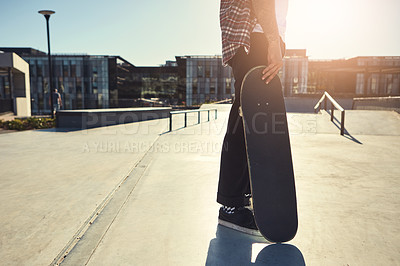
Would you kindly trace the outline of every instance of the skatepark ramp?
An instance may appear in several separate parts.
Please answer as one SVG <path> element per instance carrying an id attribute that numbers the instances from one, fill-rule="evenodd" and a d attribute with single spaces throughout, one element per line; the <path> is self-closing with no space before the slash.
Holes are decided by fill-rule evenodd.
<path id="1" fill-rule="evenodd" d="M 340 113 L 336 112 L 331 123 L 329 110 L 319 114 L 311 113 L 288 112 L 288 118 L 298 201 L 299 227 L 296 237 L 287 244 L 269 244 L 263 238 L 245 235 L 218 225 L 218 212 L 220 207 L 215 200 L 217 191 L 221 151 L 231 104 L 204 104 L 201 109 L 218 108 L 218 119 L 168 132 L 168 118 L 116 125 L 76 131 L 38 130 L 0 134 L 0 201 L 8 203 L 0 205 L 0 211 L 5 214 L 0 220 L 1 240 L 0 257 L 6 265 L 48 265 L 61 258 L 63 266 L 76 265 L 254 265 L 270 259 L 277 265 L 300 265 L 286 262 L 288 258 L 304 258 L 306 265 L 393 265 L 400 260 L 400 222 L 400 196 L 399 162 L 400 152 L 400 114 L 393 111 L 350 110 L 338 100 L 346 110 L 346 130 L 343 136 L 338 134 Z M 174 118 L 174 129 L 184 122 Z M 194 123 L 198 117 L 193 114 L 188 116 Z M 361 143 L 350 141 L 349 133 Z"/>
<path id="2" fill-rule="evenodd" d="M 316 117 L 309 114 L 289 114 L 287 119 L 291 119 L 292 129 L 300 124 L 302 128 L 300 129 L 308 128 L 308 132 L 321 133 L 335 133 L 339 128 L 341 136 L 345 135 L 350 136 L 355 134 L 358 135 L 399 135 L 400 131 L 400 119 L 399 114 L 394 111 L 384 110 L 385 109 L 375 110 L 345 110 L 332 96 L 325 92 L 324 94 L 314 107 Z M 341 113 L 335 116 L 335 109 Z M 330 122 L 328 122 L 328 114 L 330 118 Z M 326 111 L 321 112 L 322 108 Z M 345 114 L 346 116 L 346 124 L 345 121 Z M 294 132 L 297 132 L 294 128 Z"/>
<path id="3" fill-rule="evenodd" d="M 348 138 L 352 136 L 361 135 L 393 136 L 400 136 L 400 114 L 394 111 L 353 110 L 346 110 L 346 124 L 343 136 Z M 340 117 L 337 115 L 333 117 L 333 121 L 330 120 L 331 116 L 330 111 L 323 111 L 318 114 L 313 114 L 305 113 L 301 114 L 297 113 L 288 113 L 287 116 L 290 134 L 293 135 L 332 134 L 337 134 L 337 132 L 340 128 Z"/>

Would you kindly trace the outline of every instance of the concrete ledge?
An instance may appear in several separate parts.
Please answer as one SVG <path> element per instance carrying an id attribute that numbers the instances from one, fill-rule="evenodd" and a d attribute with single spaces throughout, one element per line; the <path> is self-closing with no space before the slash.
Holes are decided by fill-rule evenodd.
<path id="1" fill-rule="evenodd" d="M 173 109 L 169 107 L 161 107 L 159 108 L 126 108 L 104 109 L 95 109 L 73 110 L 61 110 L 57 112 L 57 128 L 71 128 L 86 129 L 121 124 L 157 119 L 165 118 L 169 117 L 169 113 Z"/>
<path id="2" fill-rule="evenodd" d="M 353 108 L 351 109 L 358 110 L 378 110 L 395 111 L 399 113 L 400 113 L 400 96 L 396 96 L 392 97 L 388 96 L 390 97 L 374 97 L 358 98 L 354 98 L 353 104 Z"/>

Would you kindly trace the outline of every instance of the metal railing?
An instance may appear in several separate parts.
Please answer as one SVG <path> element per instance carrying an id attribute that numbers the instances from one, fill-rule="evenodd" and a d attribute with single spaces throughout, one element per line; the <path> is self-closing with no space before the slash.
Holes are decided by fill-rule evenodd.
<path id="1" fill-rule="evenodd" d="M 315 113 L 317 113 L 320 111 L 322 103 L 324 102 L 324 109 L 327 110 L 327 101 L 328 99 L 331 103 L 331 113 L 330 113 L 332 123 L 334 120 L 334 110 L 335 108 L 341 112 L 341 118 L 340 125 L 341 123 L 340 130 L 340 134 L 343 135 L 344 135 L 345 127 L 344 128 L 345 115 L 345 111 L 327 92 L 324 92 L 323 96 L 321 98 L 315 106 L 314 109 Z"/>
<path id="2" fill-rule="evenodd" d="M 169 131 L 172 131 L 172 116 L 178 114 L 184 114 L 184 127 L 187 127 L 187 113 L 193 113 L 197 112 L 198 114 L 198 123 L 196 124 L 200 124 L 201 120 L 201 112 L 207 112 L 208 114 L 207 118 L 207 122 L 210 121 L 210 111 L 216 110 L 215 111 L 215 117 L 213 118 L 217 119 L 217 109 L 215 108 L 211 108 L 213 109 L 202 109 L 192 110 L 178 111 L 174 111 L 170 112 L 170 116 Z"/>

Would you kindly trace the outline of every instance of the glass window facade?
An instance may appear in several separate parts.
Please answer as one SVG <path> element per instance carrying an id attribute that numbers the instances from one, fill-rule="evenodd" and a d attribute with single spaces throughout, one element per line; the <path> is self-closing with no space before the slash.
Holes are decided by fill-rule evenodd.
<path id="1" fill-rule="evenodd" d="M 9 74 L 5 71 L 1 71 L 1 68 L 0 70 L 0 113 L 5 112 L 12 111 L 13 109 L 13 100 L 11 91 L 11 87 Z"/>
<path id="2" fill-rule="evenodd" d="M 10 99 L 12 98 L 10 85 L 10 81 L 9 77 L 6 73 L 4 74 L 0 74 L 0 99 Z"/>
<path id="3" fill-rule="evenodd" d="M 400 95 L 400 68 L 395 65 L 400 63 L 400 57 L 355 57 L 355 58 L 344 60 L 327 60 L 321 61 L 315 60 L 309 62 L 308 73 L 308 84 L 307 92 L 313 93 L 327 91 L 331 93 L 346 95 L 351 96 L 356 95 L 357 97 L 362 96 L 396 96 Z"/>
<path id="4" fill-rule="evenodd" d="M 231 68 L 223 66 L 221 56 L 177 56 L 175 61 L 167 61 L 165 65 L 157 67 L 137 67 L 118 56 L 60 55 L 53 55 L 52 59 L 53 75 L 53 88 L 57 88 L 62 96 L 63 108 L 70 109 L 109 108 L 137 106 L 140 98 L 155 98 L 164 105 L 180 105 L 195 106 L 204 103 L 233 98 L 235 92 L 233 74 Z M 283 61 L 284 65 L 279 74 L 283 88 L 284 96 L 295 96 L 300 94 L 319 93 L 325 90 L 332 93 L 350 94 L 360 96 L 377 96 L 400 95 L 400 57 L 358 57 L 346 60 L 337 60 L 309 61 L 305 49 L 288 49 Z M 14 49 L 16 53 L 21 52 L 20 56 L 29 63 L 31 88 L 32 108 L 32 114 L 50 113 L 50 91 L 48 67 L 48 59 L 46 54 L 36 50 L 21 48 L 9 48 L 10 52 Z M 0 100 L 12 104 L 12 91 L 7 71 L 2 71 L 0 75 Z"/>
<path id="5" fill-rule="evenodd" d="M 308 57 L 304 55 L 304 56 L 295 54 L 297 55 L 287 56 L 283 59 L 283 65 L 282 69 L 279 74 L 282 84 L 284 96 L 290 96 L 296 94 L 307 93 L 308 71 Z"/>
<path id="6" fill-rule="evenodd" d="M 356 61 L 355 65 L 362 66 L 364 67 L 357 74 L 356 93 L 358 94 L 370 96 L 388 96 L 390 95 L 395 96 L 400 95 L 400 57 L 389 57 L 360 57 L 350 60 L 352 61 Z"/>
<path id="7" fill-rule="evenodd" d="M 102 108 L 109 108 L 110 77 L 109 76 L 109 58 L 100 56 L 96 57 L 92 56 L 58 56 L 56 55 L 52 57 L 53 79 L 53 88 L 56 88 L 61 95 L 63 104 L 63 109 L 79 109 Z M 30 64 L 30 74 L 32 106 L 32 114 L 48 113 L 50 110 L 50 100 L 49 95 L 50 89 L 49 85 L 48 62 L 48 58 L 44 56 L 24 56 L 23 58 Z"/>
<path id="8" fill-rule="evenodd" d="M 171 105 L 182 104 L 182 101 L 184 93 L 184 88 L 180 83 L 181 79 L 179 75 L 177 66 L 173 65 L 174 66 L 146 67 L 134 67 L 129 69 L 130 77 L 133 83 L 129 86 L 126 86 L 124 90 L 119 89 L 119 98 L 129 100 L 129 99 L 140 98 L 152 99 L 156 98 L 165 105 Z"/>
<path id="9" fill-rule="evenodd" d="M 186 105 L 190 106 L 215 101 L 232 98 L 234 82 L 231 67 L 224 67 L 222 64 L 222 60 L 221 56 L 185 56 L 183 57 L 177 57 L 178 65 L 185 68 L 186 72 L 185 79 L 186 77 Z"/>

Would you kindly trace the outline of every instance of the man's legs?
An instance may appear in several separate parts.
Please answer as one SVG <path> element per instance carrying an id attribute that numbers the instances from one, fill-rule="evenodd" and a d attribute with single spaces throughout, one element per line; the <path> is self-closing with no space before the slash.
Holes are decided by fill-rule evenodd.
<path id="1" fill-rule="evenodd" d="M 247 165 L 246 152 L 242 119 L 239 115 L 240 99 L 240 89 L 242 81 L 247 69 L 245 60 L 246 60 L 247 55 L 243 49 L 241 49 L 232 60 L 231 63 L 235 80 L 235 99 L 231 108 L 228 122 L 227 131 L 224 139 L 221 156 L 220 174 L 217 198 L 218 202 L 225 206 L 240 207 L 244 206 L 244 195 L 249 189 L 249 179 Z"/>
<path id="2" fill-rule="evenodd" d="M 53 115 L 55 115 L 58 110 L 58 104 L 53 104 Z"/>
<path id="3" fill-rule="evenodd" d="M 224 139 L 221 156 L 220 174 L 218 187 L 217 202 L 225 206 L 234 207 L 243 207 L 245 204 L 245 195 L 250 193 L 249 175 L 247 165 L 247 159 L 242 118 L 239 115 L 240 98 L 241 84 L 246 73 L 252 68 L 259 65 L 267 65 L 267 42 L 263 33 L 255 33 L 251 35 L 251 49 L 249 55 L 241 47 L 230 63 L 232 67 L 233 73 L 235 80 L 235 100 L 232 106 L 229 117 L 227 132 Z"/>

